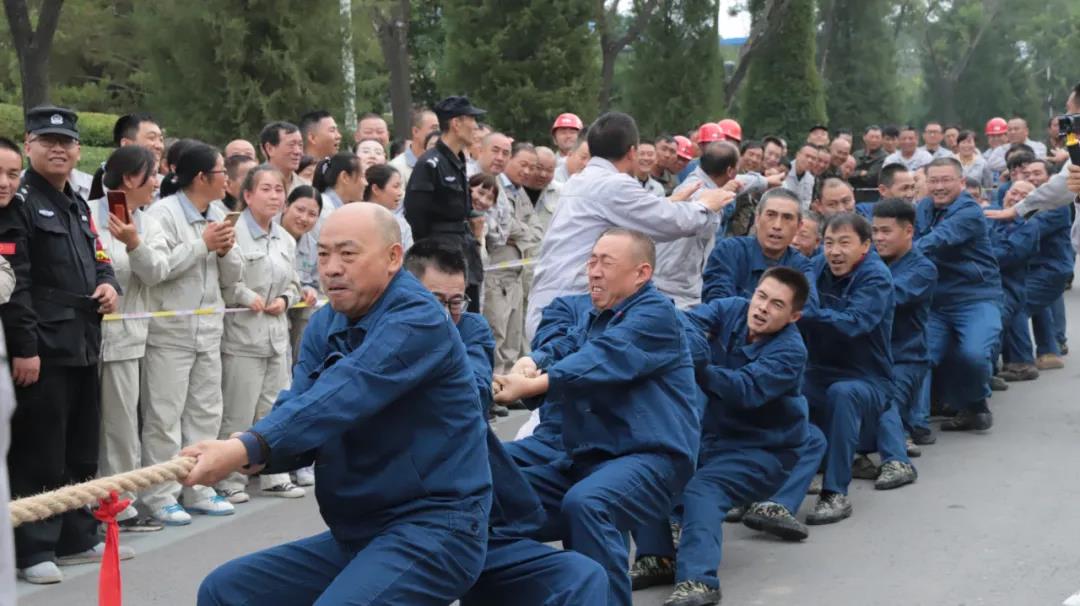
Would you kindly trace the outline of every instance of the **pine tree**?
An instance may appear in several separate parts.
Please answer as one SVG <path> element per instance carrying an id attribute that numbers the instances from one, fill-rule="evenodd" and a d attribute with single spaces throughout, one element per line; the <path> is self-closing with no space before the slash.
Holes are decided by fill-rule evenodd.
<path id="1" fill-rule="evenodd" d="M 466 94 L 475 105 L 490 110 L 488 119 L 497 129 L 504 130 L 520 139 L 546 143 L 550 140 L 549 130 L 554 117 L 563 112 L 575 112 L 587 122 L 595 115 L 599 71 L 598 42 L 588 22 L 593 16 L 592 2 L 585 0 L 449 0 L 443 4 L 446 47 L 444 72 L 439 85 L 444 94 Z"/>
<path id="2" fill-rule="evenodd" d="M 628 65 L 624 74 L 626 95 L 620 105 L 635 118 L 643 135 L 647 137 L 665 132 L 679 133 L 688 131 L 707 121 L 716 121 L 724 116 L 713 115 L 718 102 L 712 95 L 721 65 L 719 58 L 719 40 L 715 29 L 716 2 L 712 0 L 662 0 L 646 26 L 639 40 L 632 45 Z"/>
<path id="3" fill-rule="evenodd" d="M 822 29 L 829 34 L 822 43 L 820 51 L 824 62 L 824 81 L 828 92 L 826 102 L 829 125 L 833 127 L 847 127 L 858 131 L 870 124 L 890 123 L 897 120 L 898 104 L 896 77 L 896 52 L 894 38 L 888 34 L 885 20 L 892 0 L 832 0 L 829 26 Z"/>
<path id="4" fill-rule="evenodd" d="M 801 141 L 811 125 L 825 122 L 826 115 L 823 86 L 815 65 L 814 0 L 791 0 L 788 12 L 776 35 L 764 43 L 751 61 L 740 104 L 744 131 L 757 138 L 770 134 L 781 136 L 792 142 Z M 761 0 L 751 2 L 751 13 L 760 13 Z"/>
<path id="5" fill-rule="evenodd" d="M 341 117 L 342 107 L 342 76 L 340 68 L 340 44 L 337 3 L 313 3 L 301 12 L 290 0 L 253 0 L 221 3 L 208 0 L 189 0 L 177 3 L 137 3 L 135 24 L 146 49 L 145 88 L 147 95 L 146 103 L 174 132 L 220 144 L 237 135 L 253 140 L 263 125 L 272 120 L 296 121 L 302 112 L 322 107 Z M 362 37 L 354 41 L 357 52 L 358 110 L 364 111 L 376 103 L 369 95 L 385 89 L 385 78 L 380 86 L 363 76 L 369 72 L 360 53 L 367 51 Z M 357 34 L 370 24 L 354 21 Z"/>

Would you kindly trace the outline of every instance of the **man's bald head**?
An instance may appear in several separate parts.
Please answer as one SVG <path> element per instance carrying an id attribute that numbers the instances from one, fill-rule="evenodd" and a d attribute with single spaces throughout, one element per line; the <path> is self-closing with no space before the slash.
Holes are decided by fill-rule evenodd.
<path id="1" fill-rule="evenodd" d="M 256 153 L 253 144 L 246 140 L 242 139 L 231 140 L 225 147 L 224 154 L 225 159 L 238 155 L 248 157 L 256 161 Z"/>
<path id="2" fill-rule="evenodd" d="M 318 264 L 320 280 L 334 310 L 344 314 L 352 320 L 362 317 L 375 303 L 401 268 L 403 257 L 400 229 L 394 216 L 383 207 L 372 203 L 352 203 L 335 210 L 328 219 L 320 234 L 318 245 Z"/>
<path id="3" fill-rule="evenodd" d="M 537 190 L 541 190 L 547 187 L 553 179 L 555 170 L 557 165 L 557 158 L 555 153 L 551 148 L 544 146 L 537 146 L 535 150 L 537 157 L 537 162 L 532 173 L 528 187 Z"/>
<path id="4" fill-rule="evenodd" d="M 483 173 L 497 175 L 504 171 L 511 154 L 512 140 L 506 135 L 500 132 L 491 132 L 482 139 L 480 154 L 477 161 Z"/>
<path id="5" fill-rule="evenodd" d="M 401 244 L 401 230 L 396 220 L 391 212 L 380 205 L 366 202 L 360 202 L 347 204 L 332 212 L 322 230 L 323 234 L 340 235 L 346 237 L 352 236 L 365 241 L 370 241 L 377 236 L 386 245 Z"/>

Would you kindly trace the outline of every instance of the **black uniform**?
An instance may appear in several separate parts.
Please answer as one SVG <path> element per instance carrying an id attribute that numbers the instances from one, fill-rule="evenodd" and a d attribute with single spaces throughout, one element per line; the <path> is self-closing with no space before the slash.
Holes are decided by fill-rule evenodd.
<path id="1" fill-rule="evenodd" d="M 8 458 L 12 497 L 27 496 L 96 476 L 100 417 L 98 363 L 101 341 L 99 303 L 91 297 L 98 284 L 109 283 L 120 292 L 108 257 L 99 248 L 88 205 L 66 184 L 62 193 L 31 168 L 26 171 L 20 190 L 9 206 L 0 210 L 0 250 L 13 267 L 17 281 L 10 301 L 0 308 L 9 354 L 13 358 L 41 357 L 39 381 L 28 387 L 15 387 L 17 406 L 12 421 L 12 440 Z M 100 542 L 96 522 L 87 511 L 81 510 L 15 529 L 17 566 L 22 569 L 55 557 L 86 551 Z"/>
<path id="2" fill-rule="evenodd" d="M 853 153 L 856 160 L 856 166 L 850 181 L 855 193 L 857 202 L 875 201 L 879 196 L 877 192 L 878 182 L 884 159 L 887 155 L 883 149 L 879 148 L 873 152 L 868 152 L 865 148 Z M 866 176 L 859 176 L 862 171 L 866 172 Z"/>
<path id="3" fill-rule="evenodd" d="M 483 281 L 483 270 L 479 244 L 469 229 L 468 219 L 472 210 L 471 194 L 466 173 L 464 153 L 456 154 L 440 140 L 418 158 L 408 183 L 404 200 L 405 216 L 412 230 L 414 240 L 432 237 L 446 238 L 461 246 L 467 262 L 467 293 L 471 300 L 469 311 L 479 311 L 479 288 Z"/>

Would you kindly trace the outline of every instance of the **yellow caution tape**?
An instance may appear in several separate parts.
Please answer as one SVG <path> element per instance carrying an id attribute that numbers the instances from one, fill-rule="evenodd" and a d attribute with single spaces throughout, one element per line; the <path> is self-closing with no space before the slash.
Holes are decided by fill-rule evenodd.
<path id="1" fill-rule="evenodd" d="M 133 320 L 161 318 L 169 318 L 210 315 L 252 312 L 249 308 L 199 308 L 201 309 L 187 310 L 143 312 L 128 313 L 124 314 L 116 313 L 103 315 L 103 321 Z M 290 306 L 289 309 L 301 309 L 311 307 L 307 304 L 302 302 Z M 319 299 L 313 307 L 319 307 L 326 303 L 327 299 Z"/>
<path id="2" fill-rule="evenodd" d="M 483 267 L 484 271 L 489 271 L 514 268 L 529 266 L 534 264 L 539 260 L 535 258 L 527 258 L 525 259 L 501 262 L 488 266 Z"/>

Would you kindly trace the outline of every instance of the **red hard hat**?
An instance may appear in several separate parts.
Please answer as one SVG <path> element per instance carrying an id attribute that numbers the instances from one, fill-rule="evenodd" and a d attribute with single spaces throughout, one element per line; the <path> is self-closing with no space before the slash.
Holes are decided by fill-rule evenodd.
<path id="1" fill-rule="evenodd" d="M 697 142 L 699 145 L 723 140 L 724 134 L 721 128 L 717 123 L 708 122 L 701 125 L 698 130 L 697 137 Z"/>
<path id="2" fill-rule="evenodd" d="M 1008 133 L 1008 125 L 1005 119 L 998 117 L 994 117 L 987 122 L 985 128 L 985 135 L 1003 135 Z"/>
<path id="3" fill-rule="evenodd" d="M 680 135 L 676 135 L 674 138 L 676 142 L 676 152 L 678 157 L 688 160 L 693 159 L 693 143 L 687 137 Z"/>
<path id="4" fill-rule="evenodd" d="M 570 128 L 581 131 L 584 126 L 582 120 L 576 115 L 572 113 L 563 113 L 556 118 L 551 128 L 552 131 L 561 128 Z"/>
<path id="5" fill-rule="evenodd" d="M 741 127 L 737 121 L 727 118 L 729 119 L 722 119 L 717 123 L 725 137 L 729 139 L 733 139 L 740 142 L 742 138 Z"/>

